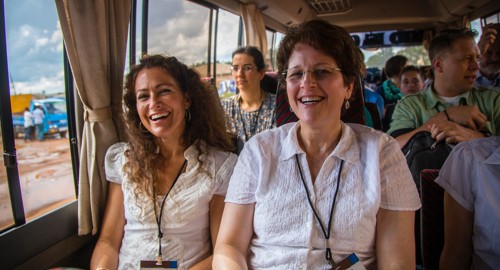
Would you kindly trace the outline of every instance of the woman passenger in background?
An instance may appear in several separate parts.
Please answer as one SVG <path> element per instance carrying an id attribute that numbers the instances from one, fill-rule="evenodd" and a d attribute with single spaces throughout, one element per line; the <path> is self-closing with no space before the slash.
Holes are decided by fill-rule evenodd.
<path id="1" fill-rule="evenodd" d="M 211 253 L 217 237 L 228 181 L 237 158 L 235 154 L 229 153 L 235 149 L 230 136 L 226 131 L 224 115 L 215 93 L 202 83 L 198 74 L 173 57 L 153 55 L 144 57 L 139 64 L 132 68 L 126 79 L 124 102 L 126 106 L 125 117 L 127 125 L 128 143 L 118 143 L 109 147 L 105 161 L 106 176 L 109 181 L 108 199 L 101 233 L 92 257 L 91 269 L 142 269 L 161 261 L 164 267 L 176 260 L 178 269 L 210 269 L 212 261 Z"/>
<path id="2" fill-rule="evenodd" d="M 239 48 L 233 52 L 231 69 L 233 78 L 239 91 L 237 95 L 222 100 L 222 104 L 224 109 L 230 130 L 238 136 L 239 150 L 242 148 L 242 143 L 247 141 L 256 134 L 267 129 L 274 128 L 276 125 L 274 107 L 275 109 L 276 95 L 264 91 L 260 86 L 260 82 L 265 75 L 265 65 L 262 53 L 256 47 L 250 46 Z"/>
<path id="3" fill-rule="evenodd" d="M 282 81 L 286 86 L 288 100 L 299 121 L 257 134 L 245 146 L 239 157 L 229 185 L 219 236 L 215 250 L 213 267 L 220 269 L 347 269 L 348 258 L 371 269 L 415 269 L 414 211 L 420 207 L 420 200 L 405 159 L 397 142 L 387 135 L 362 125 L 343 123 L 340 119 L 343 108 L 347 106 L 353 89 L 354 80 L 359 78 L 360 60 L 354 43 L 347 30 L 320 20 L 312 20 L 290 30 L 281 42 L 278 52 L 278 66 Z"/>

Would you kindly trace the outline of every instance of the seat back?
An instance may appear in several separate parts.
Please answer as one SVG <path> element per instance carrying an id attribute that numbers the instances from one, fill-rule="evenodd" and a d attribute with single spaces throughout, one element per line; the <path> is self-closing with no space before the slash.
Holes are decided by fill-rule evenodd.
<path id="1" fill-rule="evenodd" d="M 351 97 L 349 101 L 350 105 L 350 108 L 346 110 L 342 109 L 341 120 L 346 123 L 356 123 L 360 124 L 365 125 L 364 106 L 363 88 L 361 86 L 361 81 L 355 80 L 353 92 Z M 277 96 L 275 109 L 276 111 L 276 122 L 278 127 L 287 123 L 294 122 L 298 120 L 297 116 L 290 110 L 290 106 L 288 100 L 286 90 L 286 86 L 278 84 L 277 89 Z"/>
<path id="2" fill-rule="evenodd" d="M 422 206 L 420 216 L 420 245 L 423 269 L 439 269 L 439 263 L 440 257 L 444 244 L 444 205 L 443 201 L 444 195 L 444 189 L 434 181 L 437 177 L 440 171 L 436 169 L 426 169 L 421 172 L 420 182 L 420 191 Z"/>
<path id="3" fill-rule="evenodd" d="M 382 125 L 380 114 L 377 106 L 375 103 L 365 102 L 365 106 L 369 112 L 372 118 L 373 126 L 373 128 L 378 130 L 382 130 L 383 126 Z"/>
<path id="4" fill-rule="evenodd" d="M 260 82 L 260 87 L 266 92 L 273 93 L 271 94 L 275 94 L 277 93 L 278 83 L 277 73 L 275 72 L 266 72 L 264 76 Z"/>

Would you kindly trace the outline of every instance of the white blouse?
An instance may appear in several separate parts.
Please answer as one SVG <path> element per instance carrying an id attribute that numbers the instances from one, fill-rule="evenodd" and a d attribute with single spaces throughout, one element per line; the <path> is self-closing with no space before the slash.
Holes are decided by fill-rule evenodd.
<path id="1" fill-rule="evenodd" d="M 420 208 L 420 200 L 405 159 L 397 143 L 392 137 L 367 127 L 355 124 L 342 124 L 342 136 L 337 146 L 324 162 L 313 185 L 305 153 L 298 144 L 297 133 L 300 121 L 266 131 L 255 136 L 246 143 L 231 178 L 225 202 L 240 204 L 256 203 L 253 224 L 254 234 L 250 247 L 250 268 L 257 269 L 329 269 L 325 256 L 325 248 L 331 248 L 334 261 L 339 262 L 354 251 L 368 269 L 376 266 L 375 240 L 377 215 L 380 208 L 398 211 L 414 211 Z M 326 240 L 309 204 L 295 158 L 297 154 L 306 184 L 311 196 L 311 200 L 325 228 L 327 228 L 341 160 L 344 160 L 339 189 L 334 210 L 330 239 Z"/>
<path id="2" fill-rule="evenodd" d="M 186 269 L 201 261 L 211 255 L 211 244 L 209 216 L 209 203 L 213 195 L 225 195 L 230 175 L 237 160 L 237 155 L 209 148 L 208 155 L 202 155 L 203 167 L 200 171 L 200 164 L 197 159 L 198 152 L 194 146 L 190 146 L 184 153 L 187 162 L 186 171 L 181 175 L 169 194 L 165 204 L 162 219 L 162 252 L 164 260 L 177 260 L 179 269 Z M 126 223 L 119 255 L 119 269 L 139 269 L 140 260 L 155 260 L 158 253 L 157 225 L 152 202 L 144 196 L 140 197 L 136 200 L 134 193 L 134 184 L 125 177 L 122 168 L 126 162 L 125 151 L 128 145 L 124 143 L 116 143 L 109 148 L 105 160 L 106 177 L 110 181 L 122 185 Z"/>

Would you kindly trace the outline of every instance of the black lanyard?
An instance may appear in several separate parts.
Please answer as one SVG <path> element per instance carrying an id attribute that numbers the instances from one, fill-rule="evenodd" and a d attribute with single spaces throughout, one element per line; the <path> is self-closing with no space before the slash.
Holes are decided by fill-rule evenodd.
<path id="1" fill-rule="evenodd" d="M 341 160 L 340 166 L 337 178 L 337 184 L 332 203 L 329 220 L 328 225 L 328 230 L 326 230 L 320 218 L 311 201 L 310 194 L 303 176 L 302 170 L 298 158 L 298 154 L 296 154 L 295 157 L 301 179 L 304 186 L 309 204 L 317 220 L 328 243 L 330 236 L 332 220 L 334 209 L 339 188 L 340 184 L 340 179 L 343 166 L 344 160 Z M 325 256 L 328 263 L 333 267 L 336 265 L 332 257 L 331 249 L 327 246 Z"/>
<path id="2" fill-rule="evenodd" d="M 172 185 L 165 195 L 162 201 L 161 207 L 160 208 L 160 212 L 159 216 L 157 215 L 156 204 L 156 196 L 154 193 L 155 199 L 154 209 L 158 232 L 158 240 L 159 248 L 157 260 L 157 265 L 161 265 L 162 261 L 161 242 L 161 240 L 163 236 L 163 234 L 161 230 L 161 224 L 162 220 L 161 220 L 165 202 L 170 192 L 173 188 L 178 179 L 187 163 L 187 160 L 184 160 L 183 164 L 180 169 L 172 184 Z M 153 189 L 154 189 L 154 185 L 153 184 Z"/>
<path id="3" fill-rule="evenodd" d="M 248 141 L 249 138 L 255 134 L 257 127 L 262 107 L 265 100 L 265 95 L 260 105 L 258 111 L 256 118 L 254 122 L 254 125 L 250 127 L 250 136 L 248 139 L 247 136 L 245 122 L 242 115 L 241 110 L 242 112 L 241 101 L 238 102 L 239 106 L 239 110 L 238 111 L 240 120 L 241 120 L 243 130 L 243 134 L 245 137 L 245 141 Z"/>

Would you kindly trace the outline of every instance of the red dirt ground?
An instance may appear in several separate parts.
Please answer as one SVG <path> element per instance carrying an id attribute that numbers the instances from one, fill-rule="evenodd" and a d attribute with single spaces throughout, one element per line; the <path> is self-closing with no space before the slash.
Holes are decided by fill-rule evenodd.
<path id="1" fill-rule="evenodd" d="M 25 213 L 28 220 L 35 218 L 66 203 L 75 199 L 75 191 L 69 144 L 68 138 L 48 138 L 43 141 L 25 142 L 21 139 L 16 139 L 17 159 Z M 7 183 L 6 168 L 0 165 L 0 230 L 12 224 L 12 213 Z"/>

